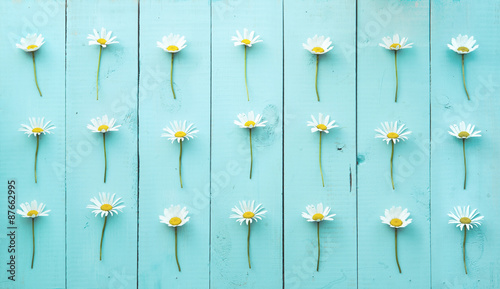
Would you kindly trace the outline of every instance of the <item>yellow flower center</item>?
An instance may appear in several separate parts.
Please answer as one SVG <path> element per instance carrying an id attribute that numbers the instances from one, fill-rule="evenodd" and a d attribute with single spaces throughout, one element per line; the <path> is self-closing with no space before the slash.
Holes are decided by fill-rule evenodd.
<path id="1" fill-rule="evenodd" d="M 315 47 L 311 50 L 314 52 L 320 53 L 324 52 L 324 49 L 320 47 Z"/>
<path id="2" fill-rule="evenodd" d="M 247 211 L 249 212 L 245 212 L 243 215 L 244 218 L 249 219 L 253 218 L 255 215 L 253 212 Z"/>
<path id="3" fill-rule="evenodd" d="M 113 207 L 109 204 L 105 204 L 101 205 L 100 209 L 104 211 L 108 211 L 112 210 Z"/>
<path id="4" fill-rule="evenodd" d="M 32 131 L 34 133 L 40 133 L 44 131 L 42 128 L 36 127 L 37 128 L 33 128 Z"/>
<path id="5" fill-rule="evenodd" d="M 178 138 L 181 138 L 186 136 L 186 133 L 182 131 L 179 131 L 175 133 L 174 136 Z"/>
<path id="6" fill-rule="evenodd" d="M 466 138 L 470 136 L 470 135 L 469 133 L 465 131 L 460 131 L 462 132 L 459 132 L 458 136 L 461 138 Z"/>
<path id="7" fill-rule="evenodd" d="M 178 51 L 179 49 L 178 47 L 174 45 L 171 45 L 166 48 L 168 52 L 169 51 Z"/>
<path id="8" fill-rule="evenodd" d="M 175 226 L 179 225 L 182 221 L 181 219 L 177 217 L 174 217 L 170 219 L 169 222 L 171 225 Z"/>
<path id="9" fill-rule="evenodd" d="M 399 135 L 397 133 L 391 132 L 387 134 L 387 137 L 393 139 L 395 139 L 399 137 Z"/>
<path id="10" fill-rule="evenodd" d="M 102 38 L 98 39 L 97 38 L 97 42 L 102 45 L 106 44 L 107 42 L 107 40 Z"/>
<path id="11" fill-rule="evenodd" d="M 323 124 L 318 124 L 316 127 L 321 130 L 327 130 L 327 126 Z"/>
<path id="12" fill-rule="evenodd" d="M 35 210 L 31 210 L 27 213 L 27 217 L 28 216 L 30 217 L 34 215 L 37 216 L 39 212 Z"/>
<path id="13" fill-rule="evenodd" d="M 37 45 L 31 45 L 27 46 L 28 51 L 30 49 L 34 49 L 38 47 Z"/>
<path id="14" fill-rule="evenodd" d="M 312 218 L 312 219 L 316 221 L 318 220 L 322 220 L 324 217 L 324 215 L 319 213 L 317 213 L 313 215 Z"/>
<path id="15" fill-rule="evenodd" d="M 247 127 L 254 126 L 255 126 L 255 122 L 253 121 L 248 121 L 243 125 Z"/>
<path id="16" fill-rule="evenodd" d="M 106 125 L 102 125 L 98 127 L 98 131 L 100 132 L 104 131 L 108 131 L 109 127 Z"/>
<path id="17" fill-rule="evenodd" d="M 390 45 L 390 48 L 393 49 L 397 49 L 401 48 L 401 45 L 398 43 L 394 43 Z"/>
<path id="18" fill-rule="evenodd" d="M 471 219 L 467 217 L 462 217 L 460 220 L 461 223 L 464 224 L 469 224 L 471 223 Z"/>
<path id="19" fill-rule="evenodd" d="M 399 218 L 395 218 L 391 220 L 390 223 L 391 225 L 395 227 L 399 227 L 403 224 L 402 220 L 398 219 Z"/>
<path id="20" fill-rule="evenodd" d="M 241 40 L 241 43 L 243 43 L 247 45 L 248 45 L 252 42 L 248 39 L 245 39 Z"/>
<path id="21" fill-rule="evenodd" d="M 456 49 L 459 51 L 462 52 L 469 52 L 469 49 L 466 47 L 462 46 Z"/>

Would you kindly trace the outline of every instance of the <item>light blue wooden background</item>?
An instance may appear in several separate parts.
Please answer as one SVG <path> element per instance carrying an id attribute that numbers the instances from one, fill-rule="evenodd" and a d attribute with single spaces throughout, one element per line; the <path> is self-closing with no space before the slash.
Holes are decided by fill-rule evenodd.
<path id="1" fill-rule="evenodd" d="M 499 105 L 498 46 L 500 2 L 493 0 L 387 0 L 261 0 L 257 1 L 223 0 L 25 1 L 0 1 L 0 32 L 4 39 L 0 44 L 0 118 L 3 130 L 0 145 L 0 175 L 5 193 L 0 203 L 5 228 L 0 237 L 0 288 L 399 288 L 500 288 L 500 236 L 493 221 L 500 218 L 497 206 L 499 136 L 494 129 L 500 120 L 494 112 Z M 7 179 L 16 179 L 17 204 L 35 199 L 46 203 L 51 215 L 36 221 L 37 250 L 34 270 L 30 270 L 31 232 L 29 220 L 17 218 L 16 282 L 7 280 Z M 125 201 L 124 212 L 110 219 L 106 231 L 103 262 L 97 261 L 102 221 L 85 208 L 90 198 L 102 191 L 118 193 Z M 469 275 L 463 275 L 460 231 L 447 223 L 452 206 L 469 204 L 486 216 L 482 227 L 468 233 L 467 256 Z M 235 203 L 253 198 L 269 211 L 263 221 L 252 227 L 252 270 L 246 264 L 246 228 L 228 218 Z M 413 133 L 408 141 L 396 146 L 395 169 L 396 190 L 390 189 L 389 166 L 390 147 L 373 136 L 381 121 L 403 121 Z M 183 190 L 178 186 L 178 146 L 159 136 L 169 121 L 187 119 L 201 131 L 183 147 Z M 399 274 L 394 260 L 393 231 L 381 223 L 378 216 L 393 205 L 408 207 L 414 222 L 399 233 L 399 253 L 403 274 Z M 42 137 L 38 164 L 39 182 L 34 185 L 32 167 L 36 141 L 16 130 L 32 116 L 44 116 L 57 126 L 52 135 Z M 179 229 L 179 256 L 183 272 L 177 272 L 173 247 L 173 230 L 158 222 L 158 217 L 169 204 L 179 204 L 190 209 L 191 222 Z M 320 202 L 332 207 L 336 218 L 321 227 L 322 253 L 320 272 L 316 272 L 316 228 L 300 216 L 306 205 Z M 463 166 L 460 142 L 447 134 L 448 126 L 462 120 L 476 124 L 484 137 L 468 141 L 468 189 L 462 190 Z M 102 184 L 102 138 L 85 128 L 91 119 L 106 114 L 117 119 L 122 128 L 108 137 L 108 181 Z M 317 162 L 318 136 L 311 133 L 305 122 L 320 112 L 331 115 L 340 126 L 323 138 L 323 168 L 326 186 L 322 188 Z M 445 46 L 459 34 L 474 35 L 481 48 L 466 57 L 467 81 L 472 100 L 467 102 L 461 82 L 460 57 Z M 254 130 L 254 175 L 248 180 L 248 133 L 232 124 L 238 113 L 252 111 L 263 114 L 268 126 Z M 103 49 L 99 101 L 94 100 L 98 46 L 88 46 L 87 34 L 102 27 L 112 30 L 120 43 Z M 320 59 L 319 76 L 320 104 L 314 98 L 315 57 L 302 48 L 302 43 L 316 34 L 332 37 L 334 49 Z M 155 42 L 172 32 L 187 36 L 187 47 L 175 57 L 174 82 L 178 100 L 170 97 L 170 57 L 157 47 Z M 246 101 L 243 73 L 243 47 L 234 47 L 230 38 L 245 27 L 256 31 L 264 41 L 248 49 L 248 79 L 251 102 Z M 398 53 L 399 101 L 394 104 L 394 54 L 378 46 L 382 37 L 397 33 L 408 37 L 415 47 Z M 31 56 L 15 47 L 21 36 L 35 32 L 43 34 L 47 43 L 36 53 L 38 80 L 44 96 L 39 98 L 33 80 Z"/>

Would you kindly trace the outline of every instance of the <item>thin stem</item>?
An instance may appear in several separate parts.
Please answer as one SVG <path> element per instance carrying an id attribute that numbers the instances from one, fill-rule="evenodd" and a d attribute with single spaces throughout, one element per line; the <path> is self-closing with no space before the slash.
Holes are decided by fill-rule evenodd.
<path id="1" fill-rule="evenodd" d="M 253 156 L 252 141 L 252 135 L 251 133 L 252 129 L 249 129 L 250 148 L 251 161 L 250 166 L 250 178 L 249 176 L 250 180 L 252 176 L 253 160 Z"/>
<path id="2" fill-rule="evenodd" d="M 397 102 L 398 92 L 398 79 L 397 62 L 397 49 L 395 52 L 395 69 L 396 83 L 395 100 L 395 102 Z"/>
<path id="3" fill-rule="evenodd" d="M 245 44 L 244 61 L 244 72 L 245 82 L 247 97 L 247 101 L 249 101 L 249 95 L 247 81 L 247 47 Z"/>
<path id="4" fill-rule="evenodd" d="M 248 259 L 249 269 L 251 269 L 250 254 L 250 241 L 251 223 L 248 223 L 248 228 L 247 245 L 247 255 Z"/>
<path id="5" fill-rule="evenodd" d="M 176 96 L 174 91 L 173 82 L 173 74 L 174 58 L 174 53 L 171 53 L 171 72 L 170 74 L 171 78 L 170 76 L 171 87 L 174 100 L 175 98 L 176 100 Z"/>
<path id="6" fill-rule="evenodd" d="M 466 249 L 465 247 L 466 243 L 467 227 L 464 228 L 464 232 L 463 249 L 463 257 L 465 272 L 467 274 L 466 258 Z"/>
<path id="7" fill-rule="evenodd" d="M 101 134 L 103 135 L 103 139 L 104 155 L 104 160 L 105 164 L 104 169 L 104 183 L 106 183 L 107 167 L 107 161 L 106 150 L 105 133 Z"/>
<path id="8" fill-rule="evenodd" d="M 466 188 L 467 172 L 466 160 L 465 145 L 465 139 L 461 139 L 463 140 L 463 147 L 464 163 L 464 191 Z"/>
<path id="9" fill-rule="evenodd" d="M 465 76 L 464 60 L 464 56 L 466 55 L 462 54 L 462 67 L 463 81 L 464 87 L 468 100 L 470 100 L 470 98 L 466 87 Z"/>
<path id="10" fill-rule="evenodd" d="M 104 220 L 104 224 L 103 226 L 101 238 L 100 245 L 100 260 L 102 260 L 102 247 L 104 234 L 106 226 L 107 220 L 107 215 L 106 215 Z"/>
<path id="11" fill-rule="evenodd" d="M 32 51 L 33 64 L 34 70 L 34 76 L 36 85 L 39 92 L 40 96 L 42 96 L 42 94 L 37 81 L 36 69 L 35 60 L 35 53 L 36 52 Z"/>
<path id="12" fill-rule="evenodd" d="M 321 150 L 322 144 L 322 133 L 320 130 L 319 143 L 319 166 L 322 180 L 322 184 L 324 188 L 324 179 L 322 169 L 321 157 L 321 153 L 322 149 Z"/>
<path id="13" fill-rule="evenodd" d="M 397 231 L 398 231 L 396 227 L 395 230 L 395 256 L 397 264 L 399 271 L 399 273 L 402 273 L 401 268 L 399 264 L 398 258 L 397 241 Z"/>
<path id="14" fill-rule="evenodd" d="M 97 99 L 98 101 L 99 90 L 98 86 L 99 78 L 100 65 L 102 49 L 102 46 L 100 46 L 99 56 L 98 61 L 97 76 L 96 81 L 96 87 Z"/>
<path id="15" fill-rule="evenodd" d="M 174 227 L 175 231 L 175 255 L 178 268 L 179 272 L 181 272 L 181 270 L 178 259 L 177 250 L 177 227 Z"/>
<path id="16" fill-rule="evenodd" d="M 40 136 L 39 134 L 35 137 L 37 137 L 37 142 L 36 147 L 35 158 L 34 169 L 35 183 L 37 183 L 37 159 L 39 147 L 39 140 Z"/>
<path id="17" fill-rule="evenodd" d="M 35 254 L 35 239 L 34 222 L 35 218 L 32 218 L 32 229 L 33 245 L 33 251 L 32 256 L 31 269 L 33 269 L 34 260 Z"/>
<path id="18" fill-rule="evenodd" d="M 317 53 L 316 57 L 317 55 L 316 59 L 317 57 L 316 65 L 316 69 L 315 84 L 315 88 L 317 96 L 318 103 L 320 100 L 318 90 L 318 85 L 317 87 L 318 79 L 318 70 L 319 60 L 319 56 Z"/>
<path id="19" fill-rule="evenodd" d="M 320 254 L 320 237 L 319 228 L 320 222 L 317 222 L 317 230 L 318 246 L 318 254 L 317 267 L 317 271 L 319 271 Z"/>
<path id="20" fill-rule="evenodd" d="M 393 190 L 395 189 L 394 185 L 393 174 L 393 164 L 394 148 L 394 142 L 391 142 L 392 144 L 391 156 L 390 161 L 391 178 L 391 181 Z"/>
<path id="21" fill-rule="evenodd" d="M 179 164 L 179 174 L 180 184 L 181 188 L 183 188 L 182 179 L 181 168 L 182 152 L 182 145 L 183 141 L 180 142 L 180 147 Z"/>

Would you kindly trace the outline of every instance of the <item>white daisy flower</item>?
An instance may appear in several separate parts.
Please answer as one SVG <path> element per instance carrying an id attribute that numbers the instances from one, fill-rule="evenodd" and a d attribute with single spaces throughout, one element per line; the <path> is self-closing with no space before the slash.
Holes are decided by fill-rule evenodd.
<path id="1" fill-rule="evenodd" d="M 44 122 L 44 117 L 40 118 L 30 117 L 32 118 L 29 118 L 30 125 L 22 124 L 21 123 L 22 128 L 19 129 L 19 131 L 23 131 L 30 137 L 31 135 L 38 136 L 42 134 L 48 134 L 53 133 L 50 131 L 56 128 L 56 127 L 51 124 L 50 125 L 51 121 Z"/>
<path id="2" fill-rule="evenodd" d="M 48 216 L 48 212 L 52 211 L 50 210 L 45 210 L 44 212 L 45 206 L 45 204 L 41 203 L 38 205 L 37 201 L 35 200 L 34 200 L 30 203 L 26 202 L 20 204 L 21 209 L 18 209 L 17 212 L 20 215 L 25 218 L 36 218 L 42 216 Z"/>
<path id="3" fill-rule="evenodd" d="M 386 209 L 385 211 L 385 215 L 380 217 L 382 221 L 382 223 L 386 224 L 393 228 L 403 228 L 405 227 L 412 222 L 412 219 L 407 219 L 410 215 L 410 214 L 406 208 L 403 211 L 402 207 L 397 207 L 393 206 L 390 210 Z"/>
<path id="4" fill-rule="evenodd" d="M 120 125 L 115 126 L 116 119 L 112 118 L 109 121 L 107 115 L 104 115 L 102 118 L 98 117 L 95 119 L 91 119 L 91 124 L 87 125 L 87 128 L 93 132 L 100 133 L 105 133 L 111 131 L 118 131 L 118 128 L 122 126 Z"/>
<path id="5" fill-rule="evenodd" d="M 112 44 L 119 43 L 118 41 L 114 41 L 116 38 L 116 36 L 111 37 L 112 31 L 106 32 L 106 28 L 102 28 L 101 31 L 100 36 L 95 28 L 94 31 L 93 29 L 94 34 L 89 34 L 87 38 L 88 39 L 90 39 L 89 44 L 90 45 L 99 45 L 103 47 L 104 49 L 107 45 Z"/>
<path id="6" fill-rule="evenodd" d="M 456 137 L 460 139 L 467 139 L 471 137 L 481 137 L 480 132 L 482 131 L 474 131 L 475 125 L 469 124 L 466 126 L 464 121 L 461 121 L 459 125 L 455 124 L 451 125 L 450 126 L 451 131 L 449 131 L 449 134 Z"/>
<path id="7" fill-rule="evenodd" d="M 161 135 L 162 137 L 166 137 L 173 142 L 177 140 L 179 144 L 181 141 L 188 140 L 195 137 L 195 134 L 199 132 L 199 130 L 195 130 L 194 124 L 193 123 L 189 124 L 186 128 L 186 125 L 187 121 L 182 122 L 182 121 L 177 122 L 178 121 L 170 122 L 170 127 L 166 127 L 162 129 L 167 132 Z"/>
<path id="8" fill-rule="evenodd" d="M 171 33 L 167 36 L 163 36 L 162 41 L 162 42 L 157 41 L 157 47 L 158 47 L 169 53 L 176 53 L 180 51 L 186 47 L 185 43 L 186 43 L 185 37 L 178 34 L 174 35 L 175 34 Z"/>
<path id="9" fill-rule="evenodd" d="M 451 224 L 456 224 L 456 227 L 460 227 L 460 230 L 463 230 L 464 226 L 468 230 L 472 229 L 475 225 L 477 227 L 482 224 L 480 222 L 485 216 L 478 216 L 479 212 L 475 209 L 470 212 L 470 206 L 463 207 L 458 206 L 454 208 L 455 213 L 451 212 L 447 215 L 452 218 L 448 223 Z"/>
<path id="10" fill-rule="evenodd" d="M 398 123 L 397 121 L 388 123 L 390 122 L 381 123 L 382 128 L 378 128 L 374 130 L 379 133 L 374 137 L 377 138 L 381 138 L 388 144 L 391 140 L 394 144 L 395 143 L 399 142 L 400 140 L 404 140 L 403 141 L 408 139 L 407 135 L 411 134 L 411 131 L 406 131 L 407 128 L 406 128 L 404 124 L 398 127 Z"/>
<path id="11" fill-rule="evenodd" d="M 392 38 L 389 36 L 382 38 L 382 39 L 384 43 L 379 43 L 380 46 L 385 48 L 389 50 L 399 50 L 408 48 L 412 48 L 412 43 L 407 44 L 406 41 L 407 43 L 408 38 L 404 37 L 400 39 L 399 35 L 398 34 L 394 34 Z"/>
<path id="12" fill-rule="evenodd" d="M 118 214 L 118 211 L 122 212 L 122 210 L 125 206 L 121 205 L 122 203 L 121 198 L 114 199 L 116 194 L 104 193 L 99 193 L 99 200 L 95 197 L 90 199 L 93 204 L 88 205 L 86 208 L 93 209 L 92 214 L 93 212 L 97 218 L 97 215 L 101 214 L 101 217 L 105 216 L 106 218 L 110 213 L 112 217 L 114 214 Z"/>
<path id="13" fill-rule="evenodd" d="M 333 221 L 335 219 L 331 218 L 337 214 L 334 214 L 328 215 L 330 211 L 330 207 L 327 207 L 323 208 L 323 204 L 319 203 L 316 208 L 314 205 L 310 205 L 306 206 L 307 213 L 305 212 L 302 213 L 302 217 L 306 219 L 309 223 L 310 222 Z"/>
<path id="14" fill-rule="evenodd" d="M 451 44 L 447 44 L 449 48 L 459 54 L 467 54 L 475 50 L 480 46 L 476 45 L 475 46 L 476 41 L 472 35 L 470 38 L 466 35 L 463 35 L 463 37 L 460 33 L 457 38 L 452 38 L 451 42 L 453 42 Z"/>
<path id="15" fill-rule="evenodd" d="M 164 215 L 159 215 L 160 222 L 166 224 L 170 227 L 178 227 L 183 225 L 189 221 L 190 217 L 187 217 L 188 213 L 186 207 L 181 208 L 179 205 L 175 206 L 171 205 L 169 209 L 165 208 L 164 211 Z"/>
<path id="16" fill-rule="evenodd" d="M 329 46 L 332 44 L 329 37 L 328 36 L 325 40 L 325 36 L 320 36 L 316 35 L 312 38 L 308 38 L 307 40 L 307 44 L 303 42 L 303 48 L 316 55 L 324 54 L 333 49 L 333 46 Z"/>
<path id="17" fill-rule="evenodd" d="M 235 41 L 233 46 L 237 46 L 244 45 L 250 48 L 253 44 L 258 43 L 263 41 L 259 39 L 260 35 L 258 35 L 254 37 L 255 32 L 253 31 L 252 30 L 249 34 L 247 28 L 244 28 L 243 35 L 243 37 L 237 29 L 236 32 L 237 36 L 232 36 L 232 41 Z"/>
<path id="18" fill-rule="evenodd" d="M 43 38 L 41 34 L 37 35 L 36 33 L 34 34 L 28 34 L 25 38 L 21 38 L 20 43 L 21 44 L 16 44 L 16 47 L 25 51 L 26 52 L 32 52 L 36 51 L 45 43 Z"/>
<path id="19" fill-rule="evenodd" d="M 235 214 L 230 215 L 230 218 L 236 218 L 241 226 L 244 221 L 248 226 L 249 222 L 250 224 L 254 221 L 262 220 L 263 215 L 268 211 L 263 210 L 262 204 L 258 204 L 258 205 L 254 207 L 255 201 L 239 201 L 240 207 L 239 209 L 237 205 L 232 210 Z"/>
<path id="20" fill-rule="evenodd" d="M 265 123 L 267 123 L 267 121 L 260 121 L 262 120 L 262 116 L 258 113 L 256 117 L 253 111 L 250 111 L 247 116 L 245 113 L 241 113 L 237 115 L 239 121 L 237 120 L 234 121 L 234 124 L 238 125 L 241 128 L 246 128 L 251 129 L 257 127 L 265 127 Z"/>
<path id="21" fill-rule="evenodd" d="M 335 120 L 330 121 L 330 117 L 328 114 L 325 118 L 322 113 L 319 113 L 319 117 L 317 122 L 315 118 L 312 114 L 311 116 L 312 120 L 307 122 L 307 126 L 312 126 L 311 131 L 312 133 L 317 132 L 322 132 L 329 133 L 329 130 L 333 128 L 338 127 L 338 125 L 335 125 Z"/>

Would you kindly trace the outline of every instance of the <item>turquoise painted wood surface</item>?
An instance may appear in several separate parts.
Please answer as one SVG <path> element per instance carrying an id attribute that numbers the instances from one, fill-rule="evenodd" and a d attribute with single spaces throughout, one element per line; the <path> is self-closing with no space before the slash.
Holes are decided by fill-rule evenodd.
<path id="1" fill-rule="evenodd" d="M 498 107 L 497 42 L 500 3 L 494 0 L 399 1 L 293 0 L 250 1 L 222 0 L 61 1 L 22 0 L 1 2 L 0 32 L 8 39 L 0 44 L 0 106 L 3 140 L 0 144 L 0 176 L 5 194 L 0 203 L 5 232 L 0 236 L 1 288 L 397 288 L 500 288 L 498 257 L 500 236 L 492 222 L 499 217 L 496 208 L 498 138 L 494 129 L 499 120 L 494 111 Z M 50 216 L 36 219 L 36 265 L 30 270 L 32 238 L 30 221 L 17 216 L 13 225 L 8 223 L 8 182 L 15 180 L 16 204 L 36 199 L 47 204 Z M 455 206 L 469 204 L 486 216 L 482 226 L 469 232 L 467 243 L 468 276 L 462 271 L 462 232 L 448 223 L 447 213 Z M 380 121 L 403 121 L 412 132 L 408 141 L 396 145 L 394 164 L 396 190 L 391 189 L 389 169 L 390 146 L 373 137 Z M 124 199 L 124 212 L 108 219 L 103 248 L 103 260 L 99 262 L 99 244 L 103 222 L 86 207 L 99 192 L 115 193 Z M 228 218 L 238 201 L 254 199 L 268 211 L 263 221 L 252 224 L 251 247 L 252 270 L 248 269 L 246 250 L 247 227 Z M 194 123 L 200 132 L 183 146 L 183 188 L 179 187 L 178 166 L 179 145 L 161 137 L 163 128 L 176 119 Z M 398 234 L 399 258 L 403 273 L 398 274 L 394 256 L 394 231 L 381 223 L 379 218 L 391 206 L 408 207 L 413 223 Z M 300 216 L 306 205 L 322 202 L 333 209 L 335 221 L 321 224 L 321 269 L 316 273 L 317 242 L 315 227 Z M 484 137 L 467 141 L 468 187 L 463 191 L 463 161 L 460 141 L 447 134 L 448 126 L 462 120 L 475 124 Z M 174 252 L 174 230 L 158 222 L 164 208 L 177 204 L 188 207 L 192 219 L 178 230 L 178 251 L 182 272 L 178 272 Z M 445 46 L 459 34 L 474 35 L 481 48 L 466 57 L 466 77 L 472 101 L 467 101 L 462 84 L 460 57 Z M 17 130 L 32 117 L 45 117 L 56 126 L 53 134 L 42 136 L 38 161 L 38 183 L 34 184 L 33 167 L 36 139 Z M 322 158 L 325 187 L 321 185 L 318 163 L 318 135 L 311 133 L 305 122 L 318 113 L 329 114 L 340 125 L 323 138 Z M 318 85 L 321 101 L 317 103 L 314 88 L 315 57 L 301 47 L 314 34 L 330 36 L 335 49 L 320 57 Z M 394 54 L 378 46 L 382 37 L 396 33 L 408 37 L 414 48 L 398 52 L 399 92 L 398 103 L 394 103 Z M 108 179 L 103 183 L 104 158 L 101 135 L 88 131 L 89 119 L 104 115 L 116 118 L 121 130 L 107 135 Z M 174 57 L 174 85 L 178 99 L 172 100 L 170 81 L 170 57 L 155 44 L 170 32 L 186 36 L 188 46 Z M 119 43 L 103 49 L 99 82 L 99 101 L 95 100 L 98 47 L 88 45 L 87 35 L 102 27 L 113 31 Z M 249 133 L 233 124 L 238 113 L 260 112 L 268 126 L 253 130 L 253 176 L 249 178 Z M 14 46 L 27 33 L 42 33 L 47 42 L 36 52 L 37 76 L 44 97 L 38 95 L 34 81 L 31 55 Z M 265 41 L 247 49 L 247 68 L 250 102 L 246 98 L 244 75 L 244 47 L 234 47 L 231 37 L 245 28 L 253 30 Z M 8 280 L 10 232 L 15 231 L 15 281 Z"/>

